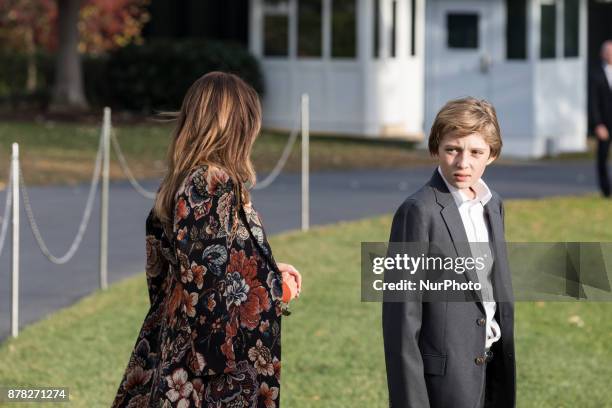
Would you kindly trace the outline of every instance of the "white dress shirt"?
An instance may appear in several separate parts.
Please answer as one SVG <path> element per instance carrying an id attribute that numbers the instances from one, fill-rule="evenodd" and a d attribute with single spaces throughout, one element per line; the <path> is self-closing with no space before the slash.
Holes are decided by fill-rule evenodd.
<path id="1" fill-rule="evenodd" d="M 612 91 L 612 65 L 603 63 L 603 69 L 606 77 L 607 79 L 608 85 Z"/>
<path id="2" fill-rule="evenodd" d="M 491 191 L 481 178 L 472 187 L 476 194 L 475 198 L 471 199 L 464 193 L 452 185 L 446 180 L 439 166 L 438 171 L 453 197 L 457 206 L 463 223 L 473 257 L 484 257 L 485 268 L 477 272 L 478 279 L 482 286 L 481 293 L 486 316 L 486 327 L 485 348 L 487 352 L 492 344 L 501 338 L 501 332 L 500 327 L 494 316 L 496 309 L 496 303 L 493 297 L 493 290 L 491 276 L 494 259 L 489 244 L 489 235 L 484 213 L 484 206 L 492 197 Z"/>

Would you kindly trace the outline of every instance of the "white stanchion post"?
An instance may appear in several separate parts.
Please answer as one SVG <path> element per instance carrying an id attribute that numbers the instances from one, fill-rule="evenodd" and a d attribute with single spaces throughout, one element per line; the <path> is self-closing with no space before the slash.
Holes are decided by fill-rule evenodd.
<path id="1" fill-rule="evenodd" d="M 12 172 L 12 295 L 11 318 L 11 333 L 12 337 L 17 337 L 19 330 L 19 234 L 20 230 L 19 215 L 20 215 L 19 208 L 19 145 L 16 143 L 12 143 L 12 156 L 11 160 Z"/>
<path id="2" fill-rule="evenodd" d="M 302 213 L 301 215 L 302 231 L 307 231 L 309 228 L 309 94 L 302 94 L 301 101 L 301 112 L 302 154 Z"/>
<path id="3" fill-rule="evenodd" d="M 109 177 L 110 155 L 110 142 L 111 120 L 111 109 L 105 106 L 104 111 L 102 133 L 103 134 L 102 153 L 103 157 L 102 178 L 100 228 L 100 288 L 104 290 L 108 288 L 108 214 L 109 192 Z"/>

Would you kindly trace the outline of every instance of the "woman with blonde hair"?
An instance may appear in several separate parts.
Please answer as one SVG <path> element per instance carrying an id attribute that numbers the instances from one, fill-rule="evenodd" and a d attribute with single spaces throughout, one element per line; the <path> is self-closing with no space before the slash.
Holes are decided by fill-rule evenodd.
<path id="1" fill-rule="evenodd" d="M 251 149 L 261 126 L 261 106 L 257 93 L 236 75 L 213 71 L 198 79 L 188 90 L 181 108 L 167 158 L 168 169 L 158 191 L 154 206 L 146 221 L 146 274 L 151 303 L 112 407 L 280 407 L 281 329 L 282 302 L 299 295 L 302 277 L 292 265 L 275 262 L 258 214 L 251 205 L 248 187 L 255 184 L 255 175 L 250 158 Z"/>

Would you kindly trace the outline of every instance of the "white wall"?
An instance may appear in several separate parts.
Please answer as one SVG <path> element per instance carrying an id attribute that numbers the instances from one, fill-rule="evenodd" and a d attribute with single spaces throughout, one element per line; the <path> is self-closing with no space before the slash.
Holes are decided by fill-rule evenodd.
<path id="1" fill-rule="evenodd" d="M 289 129 L 300 126 L 298 119 L 301 93 L 308 93 L 310 98 L 310 112 L 311 122 L 310 127 L 312 131 L 327 132 L 359 133 L 363 125 L 364 94 L 362 85 L 363 81 L 363 70 L 358 62 L 283 61 L 263 59 L 262 63 L 266 84 L 266 92 L 263 103 L 264 108 L 264 125 L 272 128 Z"/>
<path id="2" fill-rule="evenodd" d="M 310 93 L 312 131 L 370 136 L 419 134 L 427 136 L 435 114 L 443 102 L 436 95 L 448 85 L 443 80 L 458 81 L 447 74 L 453 69 L 448 60 L 440 61 L 431 45 L 433 36 L 443 34 L 444 22 L 431 17 L 437 0 L 418 0 L 416 56 L 409 56 L 409 0 L 400 0 L 398 4 L 398 25 L 397 56 L 391 59 L 389 36 L 391 16 L 391 0 L 380 0 L 383 7 L 379 34 L 382 41 L 379 58 L 373 59 L 372 0 L 358 0 L 357 31 L 357 58 L 350 60 L 330 59 L 329 44 L 323 46 L 324 58 L 308 59 L 296 58 L 297 30 L 290 24 L 290 56 L 286 58 L 267 58 L 262 56 L 262 0 L 250 0 L 251 14 L 250 50 L 261 61 L 266 85 L 264 104 L 264 126 L 286 129 L 295 127 L 302 92 Z M 550 60 L 541 60 L 539 56 L 540 0 L 530 0 L 528 9 L 527 60 L 507 61 L 505 46 L 505 0 L 479 0 L 492 6 L 483 23 L 487 25 L 487 41 L 492 63 L 486 81 L 486 97 L 496 108 L 504 142 L 503 155 L 508 156 L 533 157 L 546 154 L 547 138 L 553 138 L 555 152 L 578 151 L 586 149 L 586 23 L 586 0 L 581 0 L 580 57 Z M 558 55 L 562 55 L 563 20 L 560 6 L 558 25 Z M 289 0 L 293 19 L 297 18 L 296 0 Z M 323 29 L 323 38 L 329 40 L 329 29 Z M 466 0 L 464 4 L 478 4 L 478 0 Z M 329 13 L 330 0 L 323 0 Z"/>
<path id="3" fill-rule="evenodd" d="M 536 66 L 534 95 L 535 101 L 534 108 L 537 113 L 536 118 L 536 139 L 534 147 L 534 155 L 542 155 L 546 153 L 546 139 L 553 138 L 553 153 L 579 151 L 584 151 L 586 147 L 587 120 L 586 111 L 586 82 L 585 63 L 581 60 L 569 60 L 567 61 L 551 61 L 541 62 Z"/>
<path id="4" fill-rule="evenodd" d="M 487 46 L 492 62 L 489 73 L 485 76 L 472 75 L 466 89 L 478 90 L 467 94 L 488 99 L 496 108 L 504 145 L 502 156 L 537 157 L 547 154 L 547 139 L 552 139 L 548 144 L 548 148 L 553 147 L 552 153 L 586 150 L 587 113 L 586 102 L 586 34 L 587 30 L 586 11 L 586 0 L 581 0 L 580 43 L 580 56 L 576 58 L 558 58 L 550 60 L 540 60 L 540 0 L 531 0 L 528 7 L 527 60 L 506 60 L 506 9 L 504 0 L 480 0 L 482 4 L 493 6 L 486 21 L 481 22 L 487 25 Z M 426 132 L 428 132 L 436 113 L 444 102 L 439 95 L 457 83 L 457 76 L 452 76 L 452 52 L 440 52 L 435 46 L 446 33 L 445 23 L 436 11 L 439 0 L 428 0 L 426 23 L 427 27 L 426 83 Z M 563 55 L 563 9 L 561 0 L 558 4 L 557 33 L 557 55 Z M 461 9 L 461 4 L 479 5 L 478 0 L 456 1 L 456 7 Z M 442 61 L 437 55 L 445 56 Z"/>
<path id="5" fill-rule="evenodd" d="M 508 157 L 529 157 L 533 149 L 535 112 L 533 108 L 533 77 L 530 65 L 523 62 L 506 62 L 498 65 L 492 82 L 493 89 L 490 101 L 495 107 L 501 130 L 503 143 L 502 155 Z"/>
<path id="6" fill-rule="evenodd" d="M 297 33 L 291 22 L 297 18 L 296 0 L 290 0 L 290 55 L 286 58 L 271 58 L 263 56 L 262 36 L 263 28 L 262 0 L 250 0 L 251 18 L 250 50 L 260 60 L 264 76 L 266 91 L 263 102 L 265 127 L 288 129 L 295 127 L 301 93 L 305 92 L 310 95 L 311 113 L 311 132 L 331 132 L 369 136 L 390 135 L 397 136 L 422 135 L 424 87 L 423 82 L 423 60 L 418 56 L 423 54 L 423 0 L 419 0 L 418 5 L 420 23 L 417 27 L 417 57 L 408 56 L 410 40 L 409 34 L 410 4 L 409 0 L 399 0 L 397 12 L 397 53 L 395 58 L 390 58 L 391 0 L 381 0 L 382 7 L 380 31 L 382 41 L 379 59 L 372 58 L 373 43 L 372 26 L 372 0 L 357 0 L 357 59 L 333 59 L 329 57 L 329 44 L 323 46 L 323 58 L 299 58 L 295 56 Z M 323 38 L 329 40 L 329 30 L 324 28 Z M 324 5 L 329 12 L 330 0 L 324 0 Z"/>
<path id="7" fill-rule="evenodd" d="M 533 101 L 533 92 L 534 84 L 532 55 L 529 44 L 532 33 L 527 30 L 527 60 L 508 60 L 506 46 L 506 26 L 507 18 L 504 0 L 498 0 L 499 6 L 494 10 L 492 25 L 495 29 L 498 47 L 494 50 L 490 100 L 495 107 L 502 134 L 503 146 L 502 155 L 508 157 L 523 157 L 530 156 L 533 149 L 534 140 L 535 116 Z M 528 9 L 528 22 L 530 17 Z"/>
<path id="8" fill-rule="evenodd" d="M 535 132 L 533 155 L 540 156 L 547 153 L 547 139 L 551 139 L 548 149 L 552 147 L 553 153 L 584 151 L 587 146 L 586 142 L 587 126 L 587 74 L 586 70 L 587 38 L 587 7 L 586 0 L 580 0 L 580 11 L 579 56 L 571 58 L 563 58 L 563 2 L 559 2 L 557 6 L 557 39 L 556 50 L 557 58 L 553 60 L 538 60 L 534 67 L 534 109 L 536 113 Z M 538 28 L 540 18 L 539 0 L 533 3 L 533 22 Z M 534 53 L 539 53 L 539 29 L 534 35 Z"/>
<path id="9" fill-rule="evenodd" d="M 501 129 L 503 143 L 502 156 L 526 156 L 532 151 L 534 118 L 533 105 L 533 83 L 532 66 L 530 60 L 507 60 L 506 55 L 506 13 L 504 0 L 475 0 L 463 2 L 440 2 L 436 0 L 431 0 L 427 2 L 426 19 L 426 63 L 425 76 L 426 80 L 425 103 L 426 109 L 425 132 L 428 134 L 437 112 L 450 99 L 466 96 L 472 96 L 485 99 L 492 103 L 496 110 Z M 480 16 L 481 31 L 478 50 L 458 50 L 446 48 L 446 22 L 442 16 L 448 9 L 438 9 L 442 4 L 451 5 L 453 12 L 466 9 L 477 10 Z M 487 74 L 480 72 L 479 65 L 481 55 L 488 55 L 491 60 Z"/>

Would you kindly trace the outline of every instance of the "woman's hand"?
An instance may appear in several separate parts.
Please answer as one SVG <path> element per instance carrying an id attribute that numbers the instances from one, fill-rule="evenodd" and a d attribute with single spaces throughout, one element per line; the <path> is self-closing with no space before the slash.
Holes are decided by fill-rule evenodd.
<path id="1" fill-rule="evenodd" d="M 299 297 L 301 290 L 302 281 L 302 277 L 300 273 L 296 268 L 289 264 L 281 263 L 277 263 L 277 264 L 282 275 L 283 282 L 287 284 L 292 294 L 291 299 Z"/>

